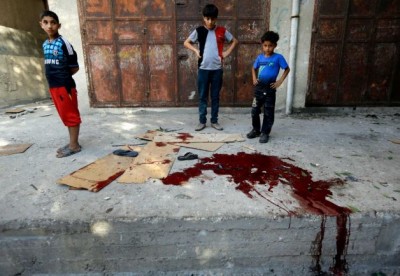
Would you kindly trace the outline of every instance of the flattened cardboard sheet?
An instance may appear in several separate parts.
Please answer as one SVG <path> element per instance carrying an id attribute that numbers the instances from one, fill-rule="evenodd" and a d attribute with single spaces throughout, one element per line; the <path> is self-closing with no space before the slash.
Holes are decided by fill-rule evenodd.
<path id="1" fill-rule="evenodd" d="M 215 133 L 198 133 L 194 134 L 188 133 L 158 133 L 153 139 L 154 142 L 177 143 L 183 143 L 181 142 L 188 143 L 218 143 L 237 142 L 246 141 L 241 134 L 237 134 Z"/>
<path id="2" fill-rule="evenodd" d="M 213 152 L 217 150 L 222 146 L 225 144 L 223 143 L 173 143 L 182 147 L 188 148 L 201 150 Z"/>
<path id="3" fill-rule="evenodd" d="M 146 182 L 150 178 L 160 179 L 164 178 L 168 175 L 171 168 L 176 158 L 176 156 L 179 151 L 179 146 L 173 144 L 169 144 L 160 142 L 150 142 L 145 146 L 143 147 L 139 155 L 117 181 L 119 183 L 142 183 Z"/>
<path id="4" fill-rule="evenodd" d="M 5 156 L 24 152 L 34 144 L 9 144 L 11 145 L 1 146 L 0 147 L 0 156 Z"/>
<path id="5" fill-rule="evenodd" d="M 14 109 L 6 110 L 5 113 L 8 114 L 17 114 L 25 111 L 25 109 L 20 108 L 16 108 Z"/>
<path id="6" fill-rule="evenodd" d="M 188 148 L 201 150 L 214 152 L 215 151 L 219 149 L 224 143 L 196 143 L 188 142 L 184 143 L 173 143 L 182 147 Z M 158 135 L 164 133 L 156 130 L 150 130 L 145 133 L 140 135 L 134 136 L 137 138 L 150 141 L 153 141 L 154 137 Z"/>
<path id="7" fill-rule="evenodd" d="M 110 154 L 91 163 L 68 175 L 57 180 L 57 183 L 67 185 L 74 188 L 82 189 L 86 189 L 93 192 L 97 192 L 109 184 L 123 174 L 135 158 L 131 157 L 119 156 L 112 154 Z"/>

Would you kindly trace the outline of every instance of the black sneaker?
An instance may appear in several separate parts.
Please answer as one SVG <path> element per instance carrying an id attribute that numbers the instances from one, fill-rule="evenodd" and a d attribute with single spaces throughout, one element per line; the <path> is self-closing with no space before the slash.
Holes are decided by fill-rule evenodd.
<path id="1" fill-rule="evenodd" d="M 267 133 L 262 133 L 259 140 L 260 143 L 267 143 L 269 139 L 269 135 L 265 134 Z"/>
<path id="2" fill-rule="evenodd" d="M 253 129 L 246 135 L 248 137 L 246 138 L 252 139 L 257 137 L 260 136 L 260 132 Z"/>

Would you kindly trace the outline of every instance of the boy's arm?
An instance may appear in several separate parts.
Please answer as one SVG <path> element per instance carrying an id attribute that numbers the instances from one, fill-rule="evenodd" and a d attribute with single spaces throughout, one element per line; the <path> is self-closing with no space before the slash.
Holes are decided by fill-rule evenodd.
<path id="1" fill-rule="evenodd" d="M 71 75 L 73 75 L 79 71 L 79 67 L 73 67 L 69 69 L 71 70 L 70 71 Z"/>
<path id="2" fill-rule="evenodd" d="M 223 58 L 225 58 L 231 54 L 231 53 L 234 49 L 238 43 L 238 40 L 237 39 L 233 37 L 233 38 L 228 49 L 225 51 L 224 51 L 222 55 L 223 55 Z"/>
<path id="3" fill-rule="evenodd" d="M 271 88 L 276 89 L 281 85 L 289 73 L 290 72 L 290 68 L 288 66 L 284 71 L 281 77 L 276 82 L 271 84 Z"/>
<path id="4" fill-rule="evenodd" d="M 252 66 L 252 73 L 253 85 L 257 85 L 258 83 L 257 73 L 256 69 Z"/>
<path id="5" fill-rule="evenodd" d="M 191 50 L 195 53 L 198 58 L 201 58 L 200 54 L 200 50 L 198 48 L 194 47 L 192 42 L 191 42 L 190 38 L 187 38 L 184 43 L 184 45 L 187 49 Z"/>

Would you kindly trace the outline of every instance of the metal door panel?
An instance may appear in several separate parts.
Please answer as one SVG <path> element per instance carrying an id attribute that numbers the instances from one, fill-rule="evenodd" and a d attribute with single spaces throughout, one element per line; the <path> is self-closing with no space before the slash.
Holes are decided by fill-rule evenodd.
<path id="1" fill-rule="evenodd" d="M 318 30 L 317 35 L 317 39 L 326 40 L 334 40 L 341 39 L 343 33 L 344 27 L 344 25 L 343 20 L 339 19 L 321 19 L 319 22 Z"/>
<path id="2" fill-rule="evenodd" d="M 115 103 L 119 101 L 119 95 L 116 91 L 115 84 L 118 83 L 117 72 L 117 68 L 115 65 L 115 48 L 111 45 L 94 45 L 89 47 L 88 51 L 89 59 L 89 65 L 92 69 L 91 81 L 91 85 L 96 92 L 95 95 L 95 101 L 99 103 Z"/>
<path id="3" fill-rule="evenodd" d="M 153 0 L 151 1 L 142 1 L 144 6 L 144 15 L 149 18 L 154 18 L 152 17 L 161 18 L 163 17 L 170 18 L 173 13 L 174 9 L 174 1 L 158 0 Z"/>
<path id="4" fill-rule="evenodd" d="M 389 100 L 391 79 L 393 73 L 394 67 L 394 62 L 399 54 L 395 43 L 382 43 L 375 46 L 373 56 L 372 67 L 371 69 L 374 74 L 371 74 L 369 86 L 369 92 L 367 100 L 377 102 L 377 103 Z"/>
<path id="5" fill-rule="evenodd" d="M 173 44 L 174 40 L 174 35 L 173 37 L 174 31 L 172 28 L 173 26 L 170 21 L 149 21 L 146 26 L 146 30 L 147 42 L 151 44 L 159 43 L 164 44 Z"/>
<path id="6" fill-rule="evenodd" d="M 140 18 L 142 17 L 143 11 L 142 4 L 143 0 L 114 0 L 115 4 L 114 13 L 117 18 L 121 18 L 125 17 L 130 19 L 135 18 Z"/>
<path id="7" fill-rule="evenodd" d="M 346 0 L 333 0 L 335 1 L 329 0 L 318 0 L 317 2 L 316 0 L 316 5 L 319 5 L 318 10 L 319 8 L 319 14 L 322 16 L 344 16 L 346 12 L 347 8 L 348 5 Z"/>
<path id="8" fill-rule="evenodd" d="M 88 21 L 86 25 L 87 35 L 87 41 L 90 43 L 102 43 L 106 42 L 111 43 L 113 42 L 113 28 L 111 22 L 102 20 L 103 21 Z"/>
<path id="9" fill-rule="evenodd" d="M 382 19 L 377 21 L 376 32 L 376 41 L 383 42 L 400 41 L 400 19 Z"/>
<path id="10" fill-rule="evenodd" d="M 348 104 L 357 104 L 364 97 L 367 90 L 368 74 L 367 75 L 368 65 L 368 57 L 369 45 L 366 43 L 350 43 L 345 46 L 344 52 L 344 59 L 343 68 L 341 73 L 342 79 L 342 84 L 338 97 L 337 102 L 344 102 Z"/>
<path id="11" fill-rule="evenodd" d="M 111 16 L 111 5 L 110 0 L 91 0 L 89 1 L 82 1 L 85 13 L 87 17 L 93 17 L 98 18 L 105 17 L 110 18 Z"/>
<path id="12" fill-rule="evenodd" d="M 173 92 L 172 94 L 173 88 L 170 84 L 174 84 L 174 77 L 173 50 L 171 45 L 150 45 L 148 51 L 149 64 L 150 86 L 150 90 L 148 97 L 150 102 L 155 103 L 160 106 L 164 105 L 168 105 L 173 102 L 174 102 L 175 98 Z"/>
<path id="13" fill-rule="evenodd" d="M 187 51 L 182 44 L 177 45 L 178 61 L 179 91 L 179 99 L 178 99 L 181 104 L 188 105 L 193 105 L 197 104 L 198 95 L 197 94 L 197 59 L 195 55 Z"/>
<path id="14" fill-rule="evenodd" d="M 375 11 L 376 5 L 376 0 L 367 0 L 369 1 L 361 0 L 352 0 L 354 1 L 350 1 L 349 14 L 349 15 L 354 16 L 373 16 Z"/>
<path id="15" fill-rule="evenodd" d="M 261 48 L 260 44 L 252 44 L 254 45 L 249 45 L 245 47 L 239 47 L 238 51 L 237 60 L 237 66 L 236 77 L 237 81 L 236 104 L 239 105 L 245 105 L 251 102 L 253 97 L 253 88 L 251 68 L 252 68 L 253 62 L 257 56 L 261 53 Z"/>
<path id="16" fill-rule="evenodd" d="M 144 94 L 147 90 L 146 83 L 147 82 L 143 81 L 146 77 L 141 45 L 122 45 L 118 54 L 119 60 L 119 65 L 121 72 L 122 91 L 123 103 L 127 102 L 131 102 L 137 105 L 139 105 L 144 102 L 145 96 Z"/>
<path id="17" fill-rule="evenodd" d="M 121 43 L 125 43 L 142 44 L 144 37 L 143 31 L 144 27 L 143 23 L 140 21 L 134 21 L 130 20 L 128 21 L 116 21 L 114 24 L 114 30 L 116 35 L 116 39 Z"/>
<path id="18" fill-rule="evenodd" d="M 349 19 L 347 27 L 346 36 L 347 40 L 350 42 L 360 41 L 363 42 L 367 42 L 370 37 L 372 36 L 373 30 L 373 23 L 371 20 L 367 19 Z"/>
<path id="19" fill-rule="evenodd" d="M 399 73 L 400 47 L 400 1 L 392 0 L 373 0 L 369 1 L 355 0 L 334 1 L 324 0 L 316 2 L 316 7 L 313 28 L 314 33 L 312 39 L 309 87 L 306 99 L 306 105 L 332 106 L 400 104 L 399 99 L 398 81 L 396 77 Z"/>
<path id="20" fill-rule="evenodd" d="M 318 104 L 331 105 L 336 102 L 336 93 L 338 86 L 338 80 L 337 76 L 338 72 L 338 62 L 340 59 L 340 48 L 338 44 L 325 44 L 319 43 L 315 50 L 316 54 L 314 64 L 313 85 L 313 89 L 316 93 L 311 96 L 317 96 L 316 98 L 312 98 L 313 102 Z"/>

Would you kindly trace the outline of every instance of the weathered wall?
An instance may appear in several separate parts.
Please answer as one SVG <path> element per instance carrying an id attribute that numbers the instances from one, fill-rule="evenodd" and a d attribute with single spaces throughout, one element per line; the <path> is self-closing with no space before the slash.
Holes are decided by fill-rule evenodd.
<path id="1" fill-rule="evenodd" d="M 0 11 L 0 39 L 1 43 L 0 48 L 0 107 L 8 106 L 31 101 L 43 99 L 48 97 L 47 89 L 45 79 L 43 73 L 43 62 L 41 50 L 41 41 L 45 38 L 38 23 L 38 17 L 44 6 L 43 0 L 34 0 L 30 1 L 16 0 L 14 1 L 8 0 L 1 3 L 2 7 Z"/>
<path id="2" fill-rule="evenodd" d="M 296 59 L 296 68 L 291 68 L 291 74 L 294 74 L 295 80 L 294 88 L 293 107 L 298 108 L 303 108 L 305 105 L 305 98 L 307 90 L 308 80 L 308 71 L 310 52 L 312 20 L 315 2 L 314 0 L 300 0 L 300 10 L 298 36 L 298 45 Z M 280 33 L 280 38 L 276 52 L 283 54 L 289 64 L 291 26 L 292 0 L 271 0 L 270 25 L 270 30 Z M 276 107 L 279 109 L 285 108 L 286 102 L 288 77 L 282 86 L 278 90 Z"/>

